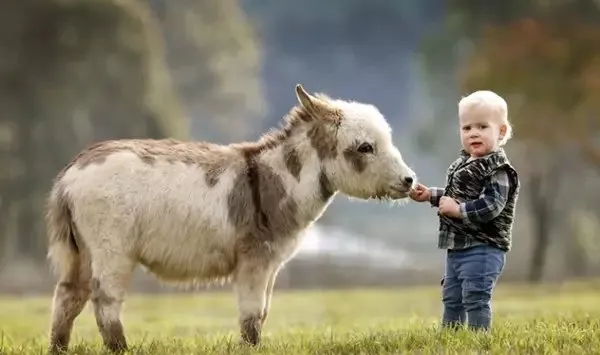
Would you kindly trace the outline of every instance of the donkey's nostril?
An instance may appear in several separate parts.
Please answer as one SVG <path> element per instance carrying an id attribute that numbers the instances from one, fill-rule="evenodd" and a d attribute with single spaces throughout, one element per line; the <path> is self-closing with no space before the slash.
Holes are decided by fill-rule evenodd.
<path id="1" fill-rule="evenodd" d="M 408 176 L 404 178 L 405 183 L 410 184 L 414 183 L 413 182 L 413 177 L 409 176 Z"/>

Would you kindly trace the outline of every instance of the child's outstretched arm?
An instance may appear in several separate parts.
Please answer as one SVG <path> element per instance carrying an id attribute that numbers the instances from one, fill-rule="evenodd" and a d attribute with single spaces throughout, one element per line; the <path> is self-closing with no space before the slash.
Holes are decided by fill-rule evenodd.
<path id="1" fill-rule="evenodd" d="M 440 199 L 444 193 L 444 189 L 443 188 L 435 187 L 430 187 L 429 190 L 430 196 L 429 201 L 431 205 L 435 207 L 439 207 L 439 203 Z"/>
<path id="2" fill-rule="evenodd" d="M 498 216 L 505 207 L 509 192 L 509 180 L 507 172 L 503 170 L 497 170 L 486 183 L 483 191 L 479 198 L 475 200 L 464 202 L 459 204 L 460 211 L 462 218 L 468 221 L 481 223 L 489 221 Z"/>

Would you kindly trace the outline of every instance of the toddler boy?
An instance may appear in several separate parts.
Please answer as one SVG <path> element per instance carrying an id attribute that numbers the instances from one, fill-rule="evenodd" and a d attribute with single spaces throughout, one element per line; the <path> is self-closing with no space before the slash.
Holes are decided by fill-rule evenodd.
<path id="1" fill-rule="evenodd" d="M 475 92 L 461 99 L 458 105 L 458 111 L 462 149 L 459 156 L 448 168 L 445 189 L 418 184 L 410 196 L 414 201 L 421 202 L 429 201 L 432 206 L 438 207 L 439 225 L 438 247 L 447 250 L 444 277 L 442 281 L 442 299 L 444 307 L 442 322 L 443 327 L 462 325 L 466 320 L 471 329 L 489 329 L 492 317 L 491 304 L 492 291 L 505 266 L 505 255 L 511 248 L 511 234 L 520 185 L 518 175 L 502 148 L 512 136 L 512 129 L 507 117 L 507 102 L 494 92 L 484 90 Z"/>

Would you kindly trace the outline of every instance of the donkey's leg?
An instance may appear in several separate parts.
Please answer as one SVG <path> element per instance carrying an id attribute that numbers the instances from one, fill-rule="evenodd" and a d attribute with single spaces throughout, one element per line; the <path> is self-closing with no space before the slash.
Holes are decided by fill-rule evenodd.
<path id="1" fill-rule="evenodd" d="M 91 282 L 92 298 L 97 326 L 103 339 L 104 346 L 113 352 L 122 352 L 128 349 L 121 318 L 122 303 L 135 266 L 135 262 L 127 257 L 122 255 L 116 254 L 112 250 L 108 251 L 97 251 L 94 256 L 92 267 L 92 278 Z"/>
<path id="2" fill-rule="evenodd" d="M 236 271 L 234 288 L 238 304 L 240 328 L 242 340 L 252 345 L 256 345 L 260 342 L 261 332 L 261 319 L 265 305 L 266 295 L 265 293 L 271 272 L 265 265 L 254 260 L 244 260 L 238 267 Z"/>
<path id="3" fill-rule="evenodd" d="M 69 344 L 74 322 L 85 306 L 90 296 L 90 280 L 91 276 L 90 263 L 88 256 L 80 254 L 72 262 L 70 269 L 65 274 L 61 275 L 54 291 L 52 310 L 52 316 L 50 334 L 50 353 L 54 354 L 67 350 Z"/>
<path id="4" fill-rule="evenodd" d="M 271 305 L 271 301 L 274 287 L 279 270 L 279 267 L 273 271 L 269 277 L 268 283 L 265 292 L 265 303 L 261 317 L 261 329 L 265 323 L 268 316 Z"/>

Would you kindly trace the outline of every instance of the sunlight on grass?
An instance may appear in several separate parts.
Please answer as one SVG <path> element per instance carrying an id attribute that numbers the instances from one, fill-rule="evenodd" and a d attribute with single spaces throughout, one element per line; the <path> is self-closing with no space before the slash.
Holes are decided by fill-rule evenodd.
<path id="1" fill-rule="evenodd" d="M 568 352 L 579 353 L 600 353 L 600 305 L 597 301 L 599 288 L 597 283 L 578 283 L 561 287 L 551 286 L 530 287 L 525 285 L 499 287 L 493 307 L 496 313 L 492 334 L 474 334 L 468 331 L 443 332 L 438 329 L 438 321 L 441 310 L 439 288 L 426 288 L 399 290 L 357 290 L 288 292 L 276 291 L 270 315 L 263 333 L 263 344 L 254 350 L 238 344 L 237 314 L 234 296 L 230 293 L 200 293 L 196 295 L 147 296 L 129 295 L 124 310 L 124 323 L 132 354 L 187 354 L 192 353 L 215 354 L 231 353 L 290 354 L 406 353 L 462 353 L 466 352 L 560 354 Z M 40 354 L 46 351 L 50 296 L 30 298 L 0 298 L 0 354 Z M 76 322 L 71 345 L 71 354 L 94 354 L 103 352 L 90 303 Z"/>

